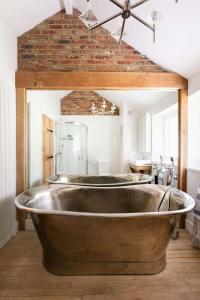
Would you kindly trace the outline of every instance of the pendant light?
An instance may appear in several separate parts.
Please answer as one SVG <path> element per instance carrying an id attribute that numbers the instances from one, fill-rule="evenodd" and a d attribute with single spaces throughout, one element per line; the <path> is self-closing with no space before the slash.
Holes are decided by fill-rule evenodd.
<path id="1" fill-rule="evenodd" d="M 98 20 L 92 9 L 91 0 L 87 0 L 87 7 L 86 11 L 82 13 L 79 17 L 81 21 L 85 24 L 88 29 L 92 26 L 98 22 Z"/>

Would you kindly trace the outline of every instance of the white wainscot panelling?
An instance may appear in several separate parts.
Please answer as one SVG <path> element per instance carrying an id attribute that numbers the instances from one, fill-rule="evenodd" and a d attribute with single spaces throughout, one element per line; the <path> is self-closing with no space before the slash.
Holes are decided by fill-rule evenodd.
<path id="1" fill-rule="evenodd" d="M 0 248 L 8 241 L 13 234 L 15 234 L 17 228 L 16 223 L 16 213 L 14 204 L 16 180 L 16 106 L 15 85 L 7 85 L 0 82 Z"/>
<path id="2" fill-rule="evenodd" d="M 187 174 L 187 192 L 189 195 L 195 199 L 197 194 L 197 188 L 199 184 L 200 186 L 200 170 L 192 169 L 188 169 Z M 191 233 L 192 233 L 193 227 L 193 217 L 194 217 L 193 213 L 189 213 L 187 216 L 186 221 L 186 229 Z"/>

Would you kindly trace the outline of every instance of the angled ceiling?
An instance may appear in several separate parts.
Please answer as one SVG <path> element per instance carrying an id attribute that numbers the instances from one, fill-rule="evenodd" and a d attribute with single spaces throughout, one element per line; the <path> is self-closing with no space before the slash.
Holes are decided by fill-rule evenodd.
<path id="1" fill-rule="evenodd" d="M 130 109 L 131 108 L 134 108 L 138 113 L 151 112 L 156 113 L 161 110 L 163 110 L 170 106 L 178 102 L 178 96 L 176 91 L 171 90 L 105 90 L 103 91 L 96 91 L 96 94 L 97 93 L 111 102 L 112 102 L 118 105 L 116 106 L 122 107 L 124 103 L 128 105 Z"/>
<path id="2" fill-rule="evenodd" d="M 62 1 L 58 0 L 0 0 L 0 14 L 4 19 L 10 26 L 18 36 L 22 35 L 24 33 L 37 25 L 47 18 L 51 16 L 56 13 L 62 9 L 62 4 L 61 6 Z"/>
<path id="3" fill-rule="evenodd" d="M 163 110 L 172 105 L 176 103 L 178 99 L 176 91 L 171 90 L 164 90 L 166 91 L 160 90 L 97 90 L 95 92 L 104 98 L 114 103 L 121 108 L 124 104 L 128 104 L 129 108 L 132 108 L 139 113 L 150 112 L 156 113 L 161 110 Z M 38 93 L 41 97 L 42 95 L 46 98 L 50 97 L 50 99 L 54 99 L 60 102 L 62 98 L 70 94 L 73 91 L 65 90 L 43 90 L 45 91 L 37 90 L 29 90 L 28 95 L 38 96 Z M 158 109 L 158 111 L 154 109 Z"/>
<path id="4" fill-rule="evenodd" d="M 200 4 L 200 0 L 179 0 L 179 4 L 175 4 L 175 0 L 152 0 L 135 9 L 135 13 L 146 19 L 154 6 L 163 13 L 162 19 L 158 25 L 156 43 L 152 43 L 152 32 L 150 31 L 141 24 L 133 19 L 128 20 L 125 30 L 128 34 L 123 38 L 126 42 L 164 68 L 168 70 L 176 72 L 188 78 L 191 77 L 200 71 L 200 40 L 198 37 L 198 33 L 200 26 L 200 17 L 199 19 Z M 63 8 L 61 0 L 0 0 L 0 14 L 15 32 L 19 36 Z M 113 14 L 119 9 L 108 0 L 92 0 L 94 12 L 99 19 L 102 19 Z M 86 8 L 86 0 L 73 0 L 75 7 L 82 11 Z M 112 32 L 118 25 L 118 20 L 113 20 L 104 27 Z M 133 4 L 139 0 L 131 0 Z"/>

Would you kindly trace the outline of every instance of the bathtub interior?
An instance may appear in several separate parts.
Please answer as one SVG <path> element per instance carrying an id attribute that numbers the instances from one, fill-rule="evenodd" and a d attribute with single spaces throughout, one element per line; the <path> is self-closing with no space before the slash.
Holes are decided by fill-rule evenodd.
<path id="1" fill-rule="evenodd" d="M 184 209 L 184 194 L 177 190 L 170 191 L 163 187 L 149 185 L 145 185 L 141 187 L 137 186 L 123 188 L 102 188 L 80 187 L 68 186 L 51 189 L 45 193 L 38 193 L 37 196 L 30 197 L 29 201 L 26 202 L 25 206 L 31 209 L 35 209 L 53 211 L 78 212 L 83 213 L 112 214 L 143 213 L 148 212 L 171 211 Z"/>
<path id="2" fill-rule="evenodd" d="M 117 185 L 126 185 L 143 182 L 148 182 L 149 184 L 152 180 L 152 176 L 145 174 L 135 173 L 131 173 L 133 174 L 110 175 L 104 176 L 90 176 L 86 175 L 84 176 L 73 176 L 57 175 L 49 177 L 47 180 L 50 183 L 75 184 L 80 185 L 92 185 L 96 186 Z"/>

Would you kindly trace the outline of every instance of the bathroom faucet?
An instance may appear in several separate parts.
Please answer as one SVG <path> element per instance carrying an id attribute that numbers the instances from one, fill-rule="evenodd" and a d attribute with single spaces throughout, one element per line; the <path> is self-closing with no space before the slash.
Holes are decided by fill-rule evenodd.
<path id="1" fill-rule="evenodd" d="M 162 172 L 163 166 L 162 159 L 162 155 L 160 155 L 160 161 L 161 162 L 157 163 L 157 168 L 156 166 L 154 178 L 155 184 L 159 184 L 159 176 Z"/>
<path id="2" fill-rule="evenodd" d="M 174 158 L 172 157 L 170 157 L 171 164 L 167 166 L 163 164 L 163 158 L 161 154 L 160 157 L 160 163 L 158 164 L 157 173 L 157 177 L 156 179 L 155 177 L 155 182 L 157 178 L 158 183 L 159 184 L 163 184 L 169 186 L 174 186 L 177 179 L 177 174 L 175 170 L 174 162 Z M 155 183 L 157 183 L 156 181 Z"/>
<path id="3" fill-rule="evenodd" d="M 175 181 L 177 181 L 177 173 L 175 169 L 174 160 L 174 158 L 172 157 L 170 158 L 171 162 L 170 175 L 171 182 L 170 183 L 171 186 L 174 186 Z"/>

